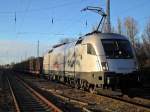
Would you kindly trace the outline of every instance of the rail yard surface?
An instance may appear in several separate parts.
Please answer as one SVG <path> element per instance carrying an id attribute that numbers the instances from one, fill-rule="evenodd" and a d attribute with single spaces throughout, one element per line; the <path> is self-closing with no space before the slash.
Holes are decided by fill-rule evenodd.
<path id="1" fill-rule="evenodd" d="M 54 81 L 50 81 L 43 78 L 40 78 L 34 77 L 28 74 L 18 73 L 17 73 L 10 71 L 0 71 L 0 111 L 4 111 L 25 112 L 35 111 L 36 112 L 54 112 L 52 111 L 61 112 L 110 112 L 114 111 L 121 112 L 128 112 L 126 111 L 135 112 L 150 112 L 150 101 L 148 95 L 147 98 L 137 97 L 131 98 L 126 95 L 122 96 L 120 92 L 116 92 L 109 90 L 103 90 L 99 89 L 96 94 L 91 94 L 91 93 L 68 86 L 65 84 L 59 83 Z"/>
<path id="2" fill-rule="evenodd" d="M 136 97 L 134 98 L 130 98 L 125 95 L 126 96 L 122 97 L 117 96 L 117 92 L 113 94 L 116 95 L 112 97 L 112 95 L 107 95 L 106 92 L 101 93 L 99 89 L 99 95 L 89 93 L 82 90 L 78 90 L 71 87 L 67 86 L 63 84 L 58 83 L 49 81 L 44 80 L 46 79 L 41 79 L 29 76 L 23 75 L 23 74 L 21 75 L 17 74 L 21 77 L 26 81 L 33 84 L 37 87 L 41 89 L 46 92 L 50 93 L 59 98 L 77 107 L 78 108 L 80 108 L 85 111 L 111 111 L 117 111 L 121 112 L 132 111 L 130 112 L 138 111 L 142 112 L 146 111 L 150 111 L 150 100 Z M 119 96 L 121 94 L 119 93 L 118 93 Z"/>
<path id="3" fill-rule="evenodd" d="M 6 76 L 6 72 L 2 71 L 0 71 L 0 111 L 3 112 L 11 111 L 15 111 L 15 106 L 13 101 L 13 97 L 12 97 L 8 82 L 7 81 Z"/>
<path id="4" fill-rule="evenodd" d="M 52 111 L 58 112 L 62 112 L 62 110 L 60 109 L 48 100 L 43 96 L 36 90 L 35 90 L 25 83 L 15 76 L 10 72 L 6 72 L 1 74 L 1 81 L 3 81 L 3 86 L 1 96 L 2 96 L 1 101 L 1 108 L 0 108 L 2 112 L 12 111 L 17 112 L 32 112 L 30 111 L 39 112 L 54 112 Z"/>

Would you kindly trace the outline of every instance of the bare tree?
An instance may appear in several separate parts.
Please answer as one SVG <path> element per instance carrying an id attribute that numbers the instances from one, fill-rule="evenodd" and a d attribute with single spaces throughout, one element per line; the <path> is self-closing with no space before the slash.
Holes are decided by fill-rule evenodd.
<path id="1" fill-rule="evenodd" d="M 73 38 L 69 38 L 65 37 L 67 38 L 63 38 L 59 40 L 60 45 L 62 43 L 68 43 L 73 41 L 77 39 Z"/>
<path id="2" fill-rule="evenodd" d="M 141 38 L 142 41 L 139 41 L 138 45 L 139 43 L 140 46 L 138 50 L 137 48 L 138 53 L 137 51 L 137 55 L 140 65 L 143 67 L 150 67 L 150 19 L 147 24 L 145 26 L 144 32 L 142 33 Z"/>
<path id="3" fill-rule="evenodd" d="M 105 24 L 103 24 L 103 26 L 98 29 L 103 33 L 108 33 L 107 29 Z M 114 26 L 112 25 L 111 24 L 111 29 L 110 33 L 116 33 L 117 32 Z M 92 32 L 97 30 L 98 23 L 94 25 L 92 27 Z M 101 28 L 101 29 L 100 30 L 100 28 Z"/>
<path id="4" fill-rule="evenodd" d="M 118 18 L 117 21 L 117 33 L 119 34 L 123 34 L 122 23 L 120 18 Z"/>
<path id="5" fill-rule="evenodd" d="M 125 33 L 129 38 L 131 42 L 134 47 L 135 49 L 136 47 L 136 38 L 138 31 L 137 23 L 135 19 L 131 17 L 127 17 L 124 22 L 125 32 Z"/>
<path id="6" fill-rule="evenodd" d="M 93 25 L 91 31 L 92 29 L 92 32 L 97 30 L 98 23 L 94 24 L 96 25 Z"/>
<path id="7" fill-rule="evenodd" d="M 150 45 L 147 40 L 145 35 L 142 35 L 143 47 L 143 49 L 147 57 L 149 57 L 150 55 L 150 50 L 149 45 Z"/>
<path id="8" fill-rule="evenodd" d="M 69 38 L 62 38 L 62 40 L 61 38 L 59 42 L 62 43 L 68 43 L 70 41 Z"/>
<path id="9" fill-rule="evenodd" d="M 145 34 L 146 39 L 150 45 L 150 18 L 145 28 L 144 34 Z"/>
<path id="10" fill-rule="evenodd" d="M 114 26 L 112 24 L 111 26 L 111 33 L 117 33 L 117 32 Z"/>
<path id="11" fill-rule="evenodd" d="M 143 46 L 144 47 L 147 57 L 149 57 L 150 59 L 150 20 L 149 20 L 145 27 L 143 35 L 142 34 Z"/>

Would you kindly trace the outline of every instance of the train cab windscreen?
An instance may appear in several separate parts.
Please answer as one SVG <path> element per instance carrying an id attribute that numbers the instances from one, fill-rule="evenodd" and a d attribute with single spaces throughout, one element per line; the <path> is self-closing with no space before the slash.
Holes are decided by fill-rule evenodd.
<path id="1" fill-rule="evenodd" d="M 131 46 L 128 40 L 116 39 L 102 39 L 102 43 L 107 60 L 108 59 L 129 59 L 133 58 L 133 53 L 131 47 Z"/>

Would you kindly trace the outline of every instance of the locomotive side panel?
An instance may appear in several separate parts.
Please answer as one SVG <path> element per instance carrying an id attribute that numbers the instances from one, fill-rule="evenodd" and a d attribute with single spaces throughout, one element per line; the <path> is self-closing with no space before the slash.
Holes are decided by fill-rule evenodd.
<path id="1" fill-rule="evenodd" d="M 76 59 L 75 58 L 75 43 L 69 43 L 66 48 L 65 51 L 65 75 L 68 76 L 74 76 L 75 74 L 74 75 L 75 71 L 75 64 L 74 64 Z"/>
<path id="2" fill-rule="evenodd" d="M 50 69 L 49 67 L 50 73 L 50 75 L 63 75 L 64 71 L 64 62 L 65 64 L 64 60 L 65 62 L 64 55 L 65 50 L 63 49 L 65 49 L 65 45 L 63 45 L 63 46 L 55 48 L 53 50 L 50 54 L 50 63 L 49 61 L 50 65 Z"/>
<path id="3" fill-rule="evenodd" d="M 104 75 L 101 68 L 101 61 L 102 61 L 100 57 L 101 55 L 102 57 L 102 53 L 96 48 L 99 48 L 100 44 L 100 38 L 94 35 L 89 35 L 91 36 L 88 36 L 84 39 L 82 44 L 81 45 L 84 49 L 84 50 L 81 63 L 82 69 L 81 73 L 78 73 L 78 70 L 76 71 L 77 73 L 76 77 L 84 80 L 88 81 L 88 83 L 97 85 L 98 84 L 104 84 Z"/>

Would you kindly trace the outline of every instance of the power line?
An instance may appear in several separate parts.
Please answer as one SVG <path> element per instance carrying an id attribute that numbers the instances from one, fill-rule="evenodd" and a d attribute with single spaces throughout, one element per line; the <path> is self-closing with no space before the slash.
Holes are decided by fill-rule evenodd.
<path id="1" fill-rule="evenodd" d="M 20 29 L 19 27 L 20 30 L 23 26 L 23 22 L 24 24 L 25 18 L 27 13 L 24 13 L 23 17 L 22 22 L 20 25 Z M 25 10 L 27 12 L 29 9 L 31 4 L 31 0 L 28 0 L 28 2 L 27 6 Z"/>
<path id="2" fill-rule="evenodd" d="M 48 10 L 52 9 L 50 10 L 54 9 L 67 6 L 75 5 L 75 3 L 79 3 L 80 1 L 80 3 L 84 1 L 82 0 L 78 1 L 72 2 L 73 1 L 65 3 L 53 6 L 44 8 L 34 9 L 26 10 L 26 9 L 21 11 L 17 10 L 19 11 L 16 10 L 15 12 L 18 13 L 27 13 L 28 12 L 29 13 L 43 11 Z M 0 14 L 13 14 L 14 12 L 15 11 L 0 11 Z M 28 0 L 30 1 L 32 0 Z"/>
<path id="3" fill-rule="evenodd" d="M 22 21 L 20 25 L 18 26 L 21 26 L 17 29 L 22 29 L 26 16 L 28 12 L 32 12 L 37 11 L 35 12 L 40 11 L 42 11 L 54 8 L 62 7 L 66 6 L 75 5 L 75 3 L 82 2 L 83 0 L 72 2 L 73 1 L 65 3 L 64 3 L 50 7 L 45 8 L 41 9 L 30 9 L 29 10 L 31 1 L 29 0 L 28 1 L 28 3 L 26 9 L 23 11 L 15 11 L 15 17 L 14 15 L 15 20 L 14 18 L 15 24 L 15 28 L 16 29 L 16 25 L 18 18 L 17 20 L 18 16 L 16 16 L 20 14 L 18 13 L 24 13 Z M 27 32 L 23 34 L 24 33 L 17 33 L 17 32 L 15 29 L 15 31 L 17 35 L 20 34 L 18 35 L 30 34 L 28 33 L 32 34 L 31 33 L 33 34 L 33 32 L 29 32 L 27 33 Z M 1 13 L 4 14 L 5 13 L 10 14 L 14 14 L 14 10 L 13 12 L 0 12 L 1 15 Z M 53 17 L 51 21 L 53 25 L 54 21 L 57 21 L 55 20 L 54 19 Z M 45 35 L 47 34 L 40 33 L 36 33 L 41 35 Z M 69 22 L 71 21 L 65 20 Z M 59 35 L 61 34 L 56 34 Z M 18 32 L 20 32 L 19 30 Z"/>

